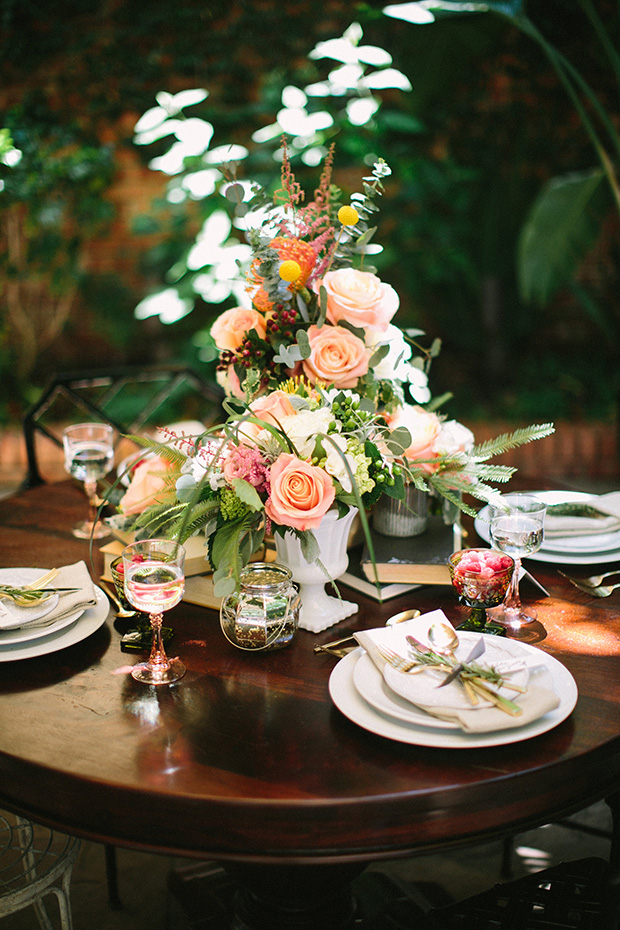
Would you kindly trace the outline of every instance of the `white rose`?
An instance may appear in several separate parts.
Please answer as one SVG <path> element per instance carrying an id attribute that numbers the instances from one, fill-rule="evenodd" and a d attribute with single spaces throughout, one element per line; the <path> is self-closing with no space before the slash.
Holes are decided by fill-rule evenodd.
<path id="1" fill-rule="evenodd" d="M 458 452 L 466 452 L 470 451 L 474 444 L 474 435 L 471 430 L 454 420 L 449 420 L 442 423 L 440 431 L 433 445 L 433 450 L 439 455 L 451 455 Z"/>
<path id="2" fill-rule="evenodd" d="M 368 342 L 373 351 L 386 344 L 389 348 L 388 354 L 372 369 L 376 380 L 397 381 L 409 384 L 412 398 L 416 403 L 421 404 L 427 403 L 431 398 L 427 375 L 419 368 L 411 363 L 412 348 L 405 338 L 399 327 L 390 324 L 386 332 L 380 335 L 375 332 L 371 331 L 368 337 Z"/>
<path id="3" fill-rule="evenodd" d="M 312 455 L 318 433 L 327 433 L 329 427 L 333 420 L 333 416 L 329 408 L 320 408 L 314 411 L 308 410 L 303 410 L 296 414 L 285 417 L 282 423 L 282 428 L 293 444 L 300 458 L 305 459 Z"/>
<path id="4" fill-rule="evenodd" d="M 347 441 L 345 437 L 333 435 L 329 437 L 338 448 L 334 448 L 332 441 L 322 443 L 327 455 L 326 461 L 324 467 L 326 472 L 336 479 L 341 485 L 344 491 L 349 494 L 352 490 L 352 483 L 343 458 L 343 454 L 346 453 L 347 445 Z M 346 454 L 344 456 L 353 474 L 355 473 L 357 467 L 354 458 Z"/>

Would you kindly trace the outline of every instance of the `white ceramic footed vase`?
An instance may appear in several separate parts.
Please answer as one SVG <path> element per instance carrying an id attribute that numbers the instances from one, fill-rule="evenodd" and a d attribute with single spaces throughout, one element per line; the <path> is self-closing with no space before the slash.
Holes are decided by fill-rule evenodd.
<path id="1" fill-rule="evenodd" d="M 299 585 L 301 604 L 298 627 L 317 634 L 359 610 L 358 605 L 327 594 L 326 585 L 330 585 L 330 579 L 337 579 L 348 567 L 347 545 L 350 527 L 357 512 L 357 508 L 350 508 L 349 512 L 338 520 L 338 510 L 329 510 L 323 518 L 319 527 L 312 531 L 319 545 L 320 551 L 319 562 L 307 562 L 302 553 L 300 542 L 294 534 L 288 532 L 283 536 L 275 534 L 277 561 L 290 569 L 295 583 Z"/>

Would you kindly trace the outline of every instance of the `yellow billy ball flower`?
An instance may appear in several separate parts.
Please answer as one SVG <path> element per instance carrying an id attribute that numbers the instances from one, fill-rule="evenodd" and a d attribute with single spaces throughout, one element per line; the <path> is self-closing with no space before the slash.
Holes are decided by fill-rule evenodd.
<path id="1" fill-rule="evenodd" d="M 342 224 L 344 226 L 355 226 L 359 219 L 359 215 L 357 211 L 354 207 L 345 205 L 340 208 L 338 212 L 338 219 Z"/>
<path id="2" fill-rule="evenodd" d="M 289 259 L 282 262 L 279 269 L 280 278 L 284 281 L 289 282 L 294 282 L 301 276 L 301 268 L 298 262 L 291 259 Z"/>

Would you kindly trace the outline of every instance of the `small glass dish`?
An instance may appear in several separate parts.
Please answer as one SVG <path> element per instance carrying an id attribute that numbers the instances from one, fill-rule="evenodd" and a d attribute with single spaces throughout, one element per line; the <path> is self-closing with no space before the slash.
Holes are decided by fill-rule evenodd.
<path id="1" fill-rule="evenodd" d="M 458 629 L 502 635 L 506 635 L 506 628 L 490 621 L 487 616 L 487 609 L 495 607 L 503 601 L 511 581 L 515 566 L 514 560 L 504 553 L 488 549 L 463 549 L 453 553 L 448 562 L 451 580 L 459 603 L 464 604 L 470 608 L 469 618 Z"/>
<path id="2" fill-rule="evenodd" d="M 283 648 L 292 641 L 297 631 L 301 600 L 289 569 L 276 563 L 255 562 L 247 566 L 241 573 L 241 588 L 224 599 L 220 611 L 220 624 L 225 636 L 232 644 L 241 649 L 255 651 L 260 650 L 265 651 Z"/>

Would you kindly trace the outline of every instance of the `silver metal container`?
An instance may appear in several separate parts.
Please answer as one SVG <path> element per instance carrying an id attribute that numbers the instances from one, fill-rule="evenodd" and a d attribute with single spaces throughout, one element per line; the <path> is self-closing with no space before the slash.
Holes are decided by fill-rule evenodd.
<path id="1" fill-rule="evenodd" d="M 429 497 L 428 493 L 420 490 L 414 484 L 407 484 L 405 488 L 405 498 L 400 500 L 383 495 L 376 504 L 373 511 L 373 527 L 379 534 L 395 537 L 408 537 L 422 534 L 426 529 L 428 521 L 428 509 Z"/>

